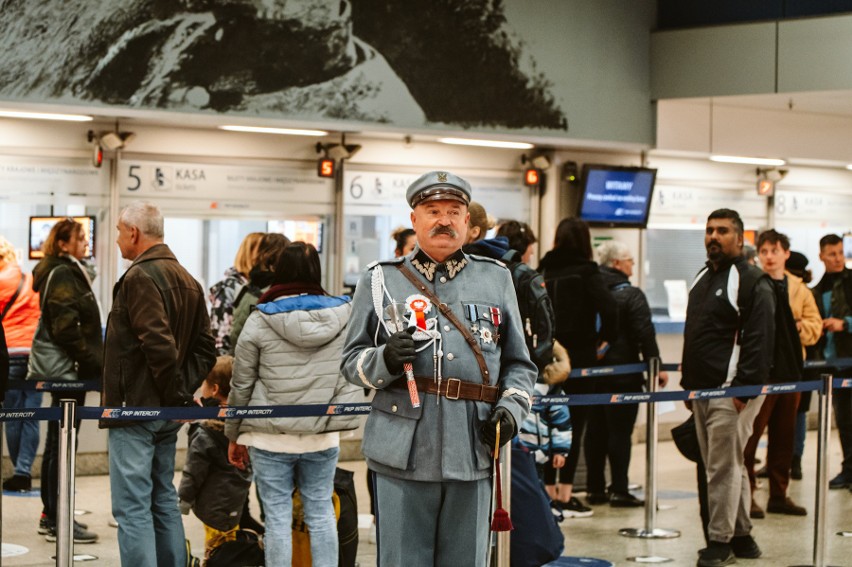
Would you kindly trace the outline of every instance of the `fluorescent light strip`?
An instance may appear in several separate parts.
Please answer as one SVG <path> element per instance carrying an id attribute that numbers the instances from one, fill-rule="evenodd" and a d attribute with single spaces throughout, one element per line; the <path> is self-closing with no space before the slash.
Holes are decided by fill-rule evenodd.
<path id="1" fill-rule="evenodd" d="M 782 166 L 786 164 L 786 161 L 782 159 L 772 158 L 765 158 L 740 156 L 712 155 L 709 160 L 717 162 L 755 165 L 778 166 Z"/>
<path id="2" fill-rule="evenodd" d="M 0 110 L 0 117 L 26 119 L 52 120 L 59 121 L 86 122 L 94 120 L 92 116 L 68 114 L 42 113 L 38 112 L 15 111 L 4 110 Z"/>
<path id="3" fill-rule="evenodd" d="M 852 170 L 852 164 L 849 164 L 845 166 L 847 170 Z"/>
<path id="4" fill-rule="evenodd" d="M 455 138 L 439 138 L 438 142 L 446 144 L 487 147 L 511 149 L 530 149 L 534 147 L 534 145 L 529 143 L 473 139 Z"/>
<path id="5" fill-rule="evenodd" d="M 287 135 L 304 136 L 312 136 L 319 137 L 328 135 L 327 131 L 318 130 L 298 129 L 263 127 L 229 125 L 219 126 L 220 129 L 229 131 L 257 133 Z"/>

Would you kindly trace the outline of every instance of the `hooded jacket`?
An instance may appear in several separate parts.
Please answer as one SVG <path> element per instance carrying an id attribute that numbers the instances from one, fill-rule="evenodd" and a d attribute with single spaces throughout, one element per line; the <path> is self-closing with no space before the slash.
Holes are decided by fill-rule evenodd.
<path id="1" fill-rule="evenodd" d="M 252 472 L 250 466 L 243 471 L 228 462 L 228 440 L 223 433 L 224 421 L 211 419 L 205 421 L 190 433 L 189 446 L 178 492 L 181 502 L 186 503 L 203 523 L 220 531 L 229 531 L 238 525 L 251 484 Z"/>
<path id="2" fill-rule="evenodd" d="M 167 245 L 158 243 L 138 256 L 113 288 L 113 304 L 107 325 L 102 397 L 102 406 L 125 407 L 179 407 L 193 404 L 192 395 L 214 365 L 216 356 L 215 342 L 210 332 L 209 318 L 201 286 L 179 263 Z M 130 425 L 134 423 L 102 420 L 101 426 Z"/>
<path id="3" fill-rule="evenodd" d="M 340 363 L 347 326 L 352 309 L 349 298 L 306 294 L 282 297 L 273 301 L 259 304 L 249 317 L 237 343 L 228 406 L 256 406 L 354 403 L 364 400 L 362 388 L 345 381 L 340 372 Z M 309 416 L 240 420 L 227 420 L 224 432 L 230 440 L 236 441 L 241 433 L 250 432 L 288 434 L 313 434 L 357 428 L 359 417 Z"/>
<path id="4" fill-rule="evenodd" d="M 478 240 L 463 246 L 463 252 L 470 254 L 476 254 L 498 260 L 501 260 L 509 250 L 509 242 L 507 237 L 502 236 L 498 236 L 494 238 Z"/>
<path id="5" fill-rule="evenodd" d="M 63 349 L 77 364 L 77 375 L 80 380 L 90 380 L 99 378 L 103 367 L 103 344 L 101 320 L 99 308 L 87 276 L 76 262 L 66 256 L 45 256 L 36 266 L 33 272 L 33 288 L 41 297 L 41 316 L 52 342 Z M 50 274 L 55 271 L 45 295 L 44 290 Z"/>

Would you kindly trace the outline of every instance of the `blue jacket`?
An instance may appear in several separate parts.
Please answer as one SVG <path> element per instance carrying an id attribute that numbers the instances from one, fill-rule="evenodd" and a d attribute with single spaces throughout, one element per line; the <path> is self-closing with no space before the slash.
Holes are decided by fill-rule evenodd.
<path id="1" fill-rule="evenodd" d="M 550 406 L 537 403 L 532 406 L 531 411 L 520 427 L 519 435 L 515 438 L 514 443 L 529 450 L 534 456 L 537 463 L 542 464 L 548 461 L 556 454 L 567 454 L 570 450 L 572 442 L 572 429 L 568 407 L 563 405 Z M 535 384 L 536 394 L 543 395 L 548 393 L 548 386 L 544 384 Z M 560 390 L 557 385 L 556 390 Z"/>

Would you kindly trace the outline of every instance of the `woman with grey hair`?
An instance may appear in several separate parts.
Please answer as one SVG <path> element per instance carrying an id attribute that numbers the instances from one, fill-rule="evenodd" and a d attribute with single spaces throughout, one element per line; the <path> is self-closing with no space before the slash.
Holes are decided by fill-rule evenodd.
<path id="1" fill-rule="evenodd" d="M 631 452 L 631 437 L 638 411 L 638 404 L 611 404 L 591 407 L 587 427 L 587 441 L 584 446 L 587 465 L 588 500 L 593 504 L 609 503 L 612 507 L 638 507 L 645 503 L 628 492 L 628 474 Z M 602 359 L 604 365 L 613 365 L 635 363 L 648 360 L 659 355 L 650 309 L 644 293 L 630 283 L 629 278 L 633 273 L 634 259 L 628 246 L 622 242 L 613 240 L 602 243 L 596 250 L 604 283 L 614 298 L 618 308 L 618 331 L 616 339 L 611 342 Z M 601 377 L 595 380 L 595 393 L 622 393 L 643 391 L 644 377 L 640 372 L 636 374 Z M 607 457 L 610 463 L 611 484 L 606 488 L 604 472 Z M 662 386 L 667 382 L 667 376 L 663 373 L 659 379 Z"/>

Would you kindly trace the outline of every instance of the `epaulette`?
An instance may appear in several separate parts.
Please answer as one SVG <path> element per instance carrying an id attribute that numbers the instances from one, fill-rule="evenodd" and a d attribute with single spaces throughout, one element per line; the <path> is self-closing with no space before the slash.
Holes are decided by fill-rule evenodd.
<path id="1" fill-rule="evenodd" d="M 484 261 L 492 263 L 504 268 L 508 269 L 505 263 L 499 260 L 479 255 L 473 254 L 468 254 L 469 257 L 475 260 L 480 261 Z"/>
<path id="2" fill-rule="evenodd" d="M 398 257 L 385 260 L 377 260 L 372 262 L 366 266 L 365 270 L 370 270 L 378 265 L 393 265 L 401 263 L 405 260 L 405 257 Z"/>

